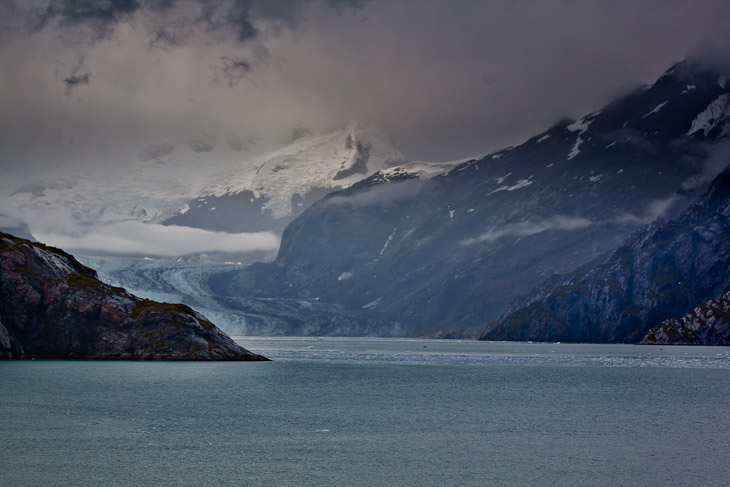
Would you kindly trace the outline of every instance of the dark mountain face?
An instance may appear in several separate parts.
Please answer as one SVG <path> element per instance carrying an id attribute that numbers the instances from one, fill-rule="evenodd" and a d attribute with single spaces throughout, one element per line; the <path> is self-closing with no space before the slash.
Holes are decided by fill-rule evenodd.
<path id="1" fill-rule="evenodd" d="M 719 75 L 680 64 L 671 69 L 652 86 L 639 90 L 576 122 L 564 121 L 520 145 L 462 164 L 445 175 L 423 180 L 403 170 L 386 170 L 316 203 L 286 228 L 276 262 L 255 265 L 235 275 L 222 277 L 214 284 L 227 295 L 313 299 L 363 311 L 378 319 L 402 322 L 410 334 L 421 335 L 447 329 L 468 330 L 499 316 L 512 301 L 555 273 L 566 273 L 618 246 L 626 236 L 663 213 L 671 215 L 687 206 L 703 187 L 706 162 L 716 142 L 727 137 L 727 98 L 730 88 Z"/>
<path id="2" fill-rule="evenodd" d="M 0 233 L 0 358 L 70 358 L 168 360 L 267 360 L 242 348 L 205 318 L 186 306 L 144 300 L 98 280 L 95 271 L 84 266 L 63 251 Z"/>
<path id="3" fill-rule="evenodd" d="M 639 342 L 652 327 L 671 317 L 683 315 L 699 304 L 730 290 L 730 172 L 723 172 L 714 181 L 708 192 L 678 217 L 665 223 L 656 223 L 632 236 L 627 242 L 605 258 L 571 274 L 544 284 L 527 300 L 528 304 L 506 315 L 490 328 L 482 338 L 490 340 L 526 340 L 580 342 Z M 657 341 L 663 330 L 672 335 L 670 322 L 652 333 L 650 339 Z M 675 322 L 675 338 L 680 335 Z"/>
<path id="4" fill-rule="evenodd" d="M 201 197 L 188 203 L 189 210 L 164 221 L 165 225 L 178 225 L 217 231 L 224 231 L 233 233 L 246 232 L 272 231 L 280 235 L 285 227 L 308 207 L 331 191 L 329 188 L 314 188 L 303 196 L 295 194 L 291 200 L 292 210 L 290 215 L 276 217 L 265 207 L 270 199 L 264 195 L 258 195 L 251 191 L 243 191 L 238 193 L 219 196 L 209 195 Z"/>

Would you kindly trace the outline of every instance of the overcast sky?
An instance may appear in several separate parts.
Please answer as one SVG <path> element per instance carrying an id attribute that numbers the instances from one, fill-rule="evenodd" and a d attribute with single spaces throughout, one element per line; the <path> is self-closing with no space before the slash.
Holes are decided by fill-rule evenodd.
<path id="1" fill-rule="evenodd" d="M 597 108 L 621 92 L 652 80 L 702 42 L 730 45 L 730 4 L 726 1 L 570 1 L 387 0 L 379 1 L 165 0 L 0 0 L 0 163 L 5 169 L 36 168 L 80 157 L 95 157 L 103 164 L 106 155 L 138 141 L 204 134 L 284 140 L 297 125 L 319 132 L 335 129 L 354 118 L 381 125 L 408 158 L 433 161 L 458 159 L 517 143 L 565 116 L 575 117 Z"/>

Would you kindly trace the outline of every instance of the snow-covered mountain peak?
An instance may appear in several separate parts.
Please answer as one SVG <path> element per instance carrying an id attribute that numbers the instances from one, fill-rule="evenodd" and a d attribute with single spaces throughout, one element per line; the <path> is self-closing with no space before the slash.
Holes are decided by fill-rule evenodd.
<path id="1" fill-rule="evenodd" d="M 265 196 L 267 200 L 262 209 L 271 211 L 274 218 L 286 217 L 292 214 L 292 199 L 297 195 L 304 197 L 313 190 L 346 188 L 378 171 L 403 163 L 405 157 L 394 147 L 390 138 L 377 126 L 351 121 L 342 129 L 325 135 L 296 137 L 289 145 L 261 156 L 243 161 L 227 173 L 217 178 L 202 191 L 201 195 L 220 197 L 251 191 L 255 197 Z"/>

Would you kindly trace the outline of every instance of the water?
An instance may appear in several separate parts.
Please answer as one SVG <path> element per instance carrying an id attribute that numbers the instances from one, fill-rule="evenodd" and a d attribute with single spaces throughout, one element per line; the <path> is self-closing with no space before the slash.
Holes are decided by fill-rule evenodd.
<path id="1" fill-rule="evenodd" d="M 258 339 L 244 340 L 249 349 L 278 358 L 272 363 L 153 363 L 73 361 L 0 361 L 0 483 L 4 486 L 193 485 L 330 486 L 440 486 L 449 485 L 482 486 L 725 486 L 730 475 L 730 348 L 485 343 L 415 340 L 339 339 Z"/>

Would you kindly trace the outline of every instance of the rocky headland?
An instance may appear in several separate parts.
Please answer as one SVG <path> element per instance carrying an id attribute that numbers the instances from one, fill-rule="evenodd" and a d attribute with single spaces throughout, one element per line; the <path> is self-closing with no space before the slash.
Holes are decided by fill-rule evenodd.
<path id="1" fill-rule="evenodd" d="M 123 289 L 105 284 L 98 279 L 95 271 L 79 263 L 74 257 L 59 249 L 0 233 L 0 358 L 167 360 L 252 361 L 267 359 L 241 347 L 204 317 L 185 305 L 154 302 L 134 296 Z"/>

